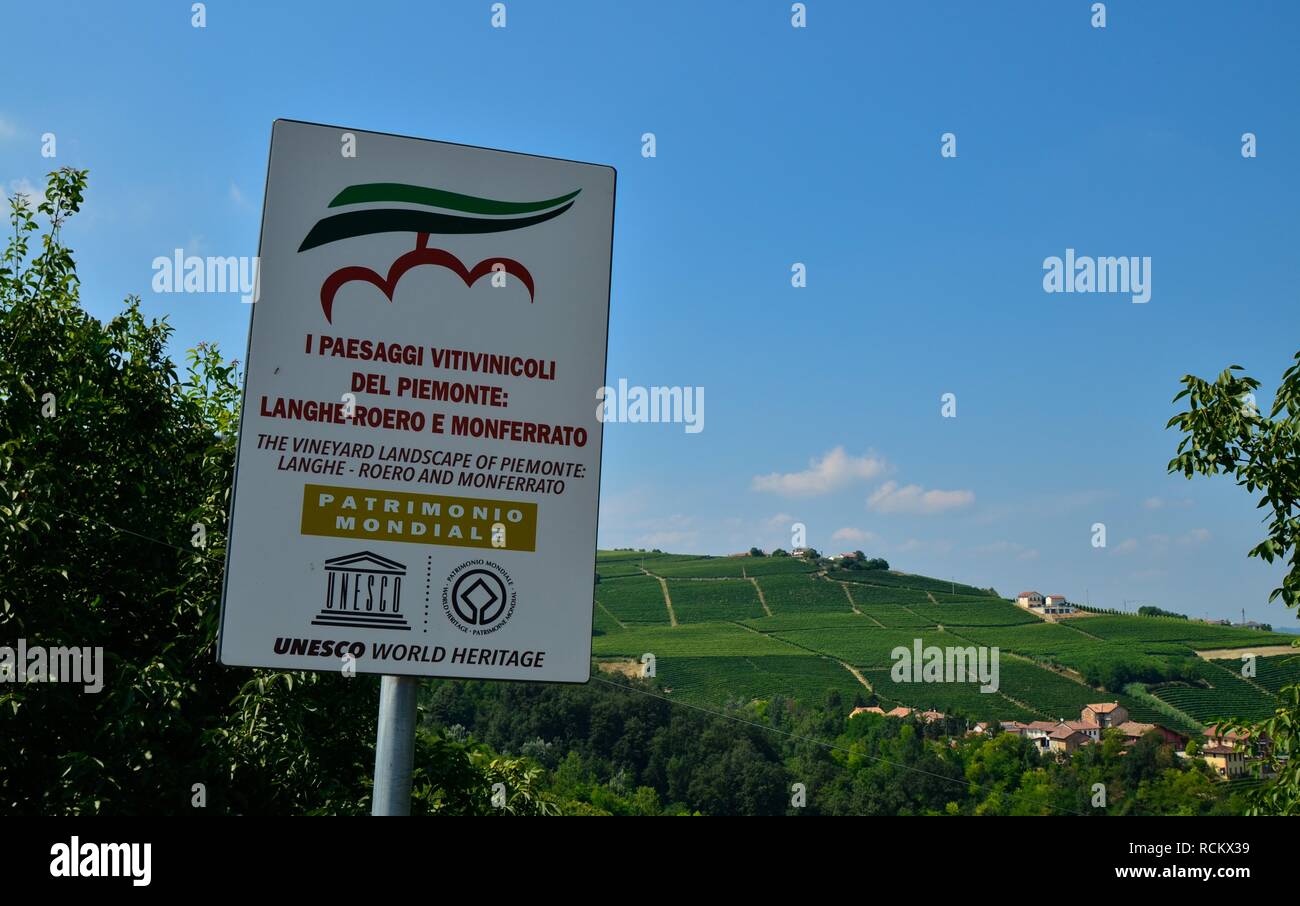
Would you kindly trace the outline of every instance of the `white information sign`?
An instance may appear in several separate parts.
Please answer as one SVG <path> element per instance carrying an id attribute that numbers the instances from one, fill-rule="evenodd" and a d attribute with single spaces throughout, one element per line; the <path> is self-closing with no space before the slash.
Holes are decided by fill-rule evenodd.
<path id="1" fill-rule="evenodd" d="M 474 678 L 580 682 L 589 679 L 597 514 L 602 436 L 596 395 L 605 378 L 615 171 L 611 167 L 281 120 L 274 123 L 260 245 L 259 291 L 252 314 L 221 618 L 219 658 L 224 665 Z"/>

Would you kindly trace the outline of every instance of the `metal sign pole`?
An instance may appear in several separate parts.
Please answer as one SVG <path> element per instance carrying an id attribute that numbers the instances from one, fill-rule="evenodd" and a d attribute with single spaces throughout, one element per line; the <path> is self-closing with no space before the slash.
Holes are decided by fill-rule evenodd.
<path id="1" fill-rule="evenodd" d="M 417 712 L 418 677 L 383 675 L 381 681 L 372 800 L 372 816 L 406 816 L 410 814 L 414 741 Z"/>

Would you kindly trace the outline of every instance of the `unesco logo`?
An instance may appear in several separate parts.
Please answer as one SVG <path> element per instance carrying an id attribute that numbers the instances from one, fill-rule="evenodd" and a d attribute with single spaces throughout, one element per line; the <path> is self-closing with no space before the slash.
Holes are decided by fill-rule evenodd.
<path id="1" fill-rule="evenodd" d="M 462 563 L 448 575 L 442 591 L 442 607 L 445 615 L 451 623 L 463 632 L 475 635 L 487 635 L 501 628 L 513 615 L 517 602 L 517 596 L 511 575 L 498 564 L 484 559 L 475 559 Z"/>

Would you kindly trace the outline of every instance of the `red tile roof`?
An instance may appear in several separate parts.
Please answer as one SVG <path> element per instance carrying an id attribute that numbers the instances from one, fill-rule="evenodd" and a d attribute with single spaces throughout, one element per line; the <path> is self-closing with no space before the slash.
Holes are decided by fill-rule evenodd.
<path id="1" fill-rule="evenodd" d="M 1100 730 L 1100 725 L 1092 721 L 1077 720 L 1071 721 L 1063 721 L 1063 725 L 1075 730 L 1083 731 Z"/>

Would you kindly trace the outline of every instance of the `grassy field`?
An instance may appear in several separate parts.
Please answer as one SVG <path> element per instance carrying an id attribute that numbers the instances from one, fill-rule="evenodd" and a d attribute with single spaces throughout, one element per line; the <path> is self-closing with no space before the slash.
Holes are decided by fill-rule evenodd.
<path id="1" fill-rule="evenodd" d="M 1190 732 L 1226 716 L 1259 717 L 1272 713 L 1280 687 L 1300 680 L 1300 657 L 1259 657 L 1257 677 L 1243 678 L 1238 660 L 1204 661 L 1195 651 L 1290 643 L 1291 636 L 1163 618 L 1098 614 L 1051 625 L 987 591 L 943 580 L 885 571 L 814 571 L 797 558 L 714 558 L 618 551 L 598 554 L 593 653 L 597 660 L 626 660 L 654 654 L 658 678 L 671 697 L 707 707 L 778 696 L 819 702 L 833 689 L 847 704 L 875 696 L 886 708 L 896 703 L 977 717 L 1008 720 L 1077 719 L 1084 704 L 1119 700 L 1136 719 Z M 926 646 L 999 648 L 999 691 L 982 693 L 976 683 L 895 683 L 889 674 L 895 647 L 911 648 L 917 638 Z M 1106 683 L 1106 669 L 1119 665 L 1132 670 L 1178 668 L 1155 676 L 1163 681 L 1128 684 L 1128 693 L 1086 684 L 1085 678 Z M 659 575 L 665 579 L 678 625 L 671 626 Z"/>

